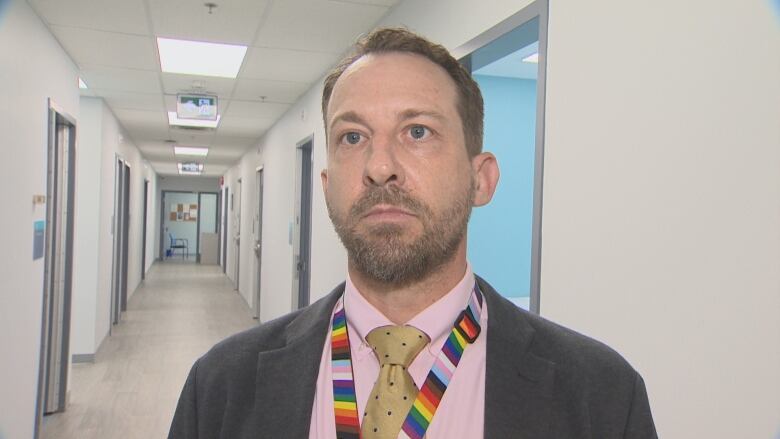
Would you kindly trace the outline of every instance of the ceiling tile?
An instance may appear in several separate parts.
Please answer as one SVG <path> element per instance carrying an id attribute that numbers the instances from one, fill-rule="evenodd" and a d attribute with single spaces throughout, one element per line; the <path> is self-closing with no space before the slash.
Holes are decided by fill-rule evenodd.
<path id="1" fill-rule="evenodd" d="M 164 142 L 138 142 L 138 147 L 147 160 L 154 161 L 166 160 L 171 161 L 175 160 L 175 156 L 171 145 Z"/>
<path id="2" fill-rule="evenodd" d="M 150 163 L 155 170 L 159 175 L 178 175 L 178 171 L 176 162 L 172 161 L 170 162 L 166 161 L 162 161 L 150 160 Z"/>
<path id="3" fill-rule="evenodd" d="M 260 100 L 264 95 L 266 102 L 288 103 L 292 104 L 309 88 L 310 84 L 301 82 L 296 82 L 254 79 L 239 79 L 232 96 L 233 99 L 248 100 Z"/>
<path id="4" fill-rule="evenodd" d="M 247 137 L 232 136 L 218 131 L 214 141 L 214 145 L 220 148 L 246 149 L 247 148 L 256 145 L 258 142 L 258 138 L 253 136 Z"/>
<path id="5" fill-rule="evenodd" d="M 145 35 L 150 35 L 143 0 L 70 0 L 66 1 L 58 0 L 28 0 L 44 19 L 51 24 L 86 28 L 98 30 Z"/>
<path id="6" fill-rule="evenodd" d="M 157 72 L 150 71 L 100 66 L 84 65 L 81 70 L 81 76 L 95 94 L 99 96 L 104 90 L 113 91 L 121 91 L 154 94 L 162 94 L 160 83 Z"/>
<path id="7" fill-rule="evenodd" d="M 243 101 L 232 100 L 225 104 L 223 112 L 223 117 L 255 118 L 264 119 L 277 119 L 287 111 L 291 106 L 291 104 L 286 104 L 263 102 Z"/>
<path id="8" fill-rule="evenodd" d="M 210 164 L 204 167 L 204 171 L 201 175 L 204 177 L 218 177 L 223 175 L 227 172 L 230 167 L 229 165 Z"/>
<path id="9" fill-rule="evenodd" d="M 287 0 L 274 2 L 268 17 L 259 32 L 254 46 L 321 51 L 340 54 L 355 41 L 357 37 L 375 24 L 388 11 L 388 7 L 381 5 L 359 3 L 344 1 L 300 0 Z"/>
<path id="10" fill-rule="evenodd" d="M 327 2 L 332 3 L 349 3 L 354 4 L 375 5 L 384 6 L 389 8 L 400 2 L 400 0 L 326 0 Z"/>
<path id="11" fill-rule="evenodd" d="M 104 90 L 100 94 L 113 110 L 122 109 L 127 109 L 164 112 L 165 107 L 163 103 L 163 96 L 159 94 L 133 93 L 128 92 Z"/>
<path id="12" fill-rule="evenodd" d="M 215 135 L 214 131 L 210 131 L 202 133 L 179 129 L 170 129 L 170 138 L 176 141 L 176 145 L 191 146 L 197 146 L 210 147 L 212 146 Z"/>
<path id="13" fill-rule="evenodd" d="M 329 53 L 252 47 L 249 50 L 239 77 L 243 79 L 260 79 L 290 81 L 310 84 L 324 75 L 329 68 L 338 60 L 338 55 Z"/>
<path id="14" fill-rule="evenodd" d="M 68 53 L 80 67 L 88 64 L 158 71 L 159 67 L 154 40 L 150 37 L 69 27 L 53 26 L 49 27 Z"/>
<path id="15" fill-rule="evenodd" d="M 169 138 L 169 132 L 168 127 L 157 124 L 150 126 L 148 124 L 138 123 L 123 123 L 123 125 L 135 142 L 163 141 Z"/>
<path id="16" fill-rule="evenodd" d="M 235 79 L 222 78 L 168 73 L 162 73 L 162 80 L 165 94 L 174 95 L 181 93 L 191 93 L 214 94 L 218 95 L 222 99 L 228 99 L 231 95 L 233 89 L 236 83 Z M 175 95 L 172 100 L 175 106 Z"/>
<path id="17" fill-rule="evenodd" d="M 200 2 L 189 0 L 149 0 L 150 12 L 154 29 L 156 35 L 162 37 L 233 44 L 250 45 L 262 20 L 268 1 L 260 0 L 220 0 L 210 15 L 208 9 Z"/>
<path id="18" fill-rule="evenodd" d="M 162 127 L 167 126 L 167 121 L 163 113 L 159 111 L 147 111 L 128 109 L 113 109 L 115 115 L 125 127 L 130 126 L 136 127 L 141 126 L 155 127 L 159 129 Z"/>
<path id="19" fill-rule="evenodd" d="M 217 132 L 230 136 L 245 137 L 260 137 L 275 121 L 275 119 L 247 118 L 243 118 L 235 116 L 228 116 L 222 118 Z"/>

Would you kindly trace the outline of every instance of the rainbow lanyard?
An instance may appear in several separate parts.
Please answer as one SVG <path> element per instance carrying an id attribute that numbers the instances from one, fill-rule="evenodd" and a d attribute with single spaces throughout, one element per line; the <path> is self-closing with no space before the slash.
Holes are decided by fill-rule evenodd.
<path id="1" fill-rule="evenodd" d="M 443 346 L 413 404 L 403 424 L 399 437 L 405 439 L 422 439 L 426 432 L 467 346 L 476 340 L 482 330 L 479 323 L 483 302 L 482 294 L 475 282 L 468 305 L 454 322 L 452 331 Z M 360 428 L 353 377 L 350 349 L 346 317 L 342 298 L 337 306 L 332 323 L 331 351 L 335 422 L 338 439 L 360 439 Z"/>

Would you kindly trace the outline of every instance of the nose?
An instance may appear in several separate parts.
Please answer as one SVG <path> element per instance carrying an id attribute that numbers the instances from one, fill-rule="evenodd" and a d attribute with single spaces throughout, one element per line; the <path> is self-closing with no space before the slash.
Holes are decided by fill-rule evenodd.
<path id="1" fill-rule="evenodd" d="M 398 161 L 397 152 L 397 146 L 392 138 L 381 139 L 376 135 L 372 140 L 371 144 L 366 150 L 366 161 L 363 178 L 364 185 L 369 186 L 383 186 L 391 184 L 402 185 L 404 178 L 403 170 Z"/>

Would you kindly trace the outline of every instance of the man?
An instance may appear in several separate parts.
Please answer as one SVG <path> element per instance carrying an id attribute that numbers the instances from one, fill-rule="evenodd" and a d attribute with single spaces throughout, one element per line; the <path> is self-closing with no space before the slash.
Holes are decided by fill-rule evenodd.
<path id="1" fill-rule="evenodd" d="M 479 89 L 470 76 L 444 48 L 402 29 L 380 29 L 358 42 L 355 55 L 344 60 L 326 79 L 322 102 L 329 162 L 321 176 L 330 217 L 348 253 L 348 279 L 325 298 L 304 309 L 223 341 L 195 363 L 186 383 L 171 427 L 170 438 L 499 438 L 656 438 L 643 380 L 617 353 L 597 342 L 517 308 L 472 273 L 466 258 L 466 228 L 471 208 L 489 203 L 500 176 L 495 156 L 482 150 L 483 103 Z"/>

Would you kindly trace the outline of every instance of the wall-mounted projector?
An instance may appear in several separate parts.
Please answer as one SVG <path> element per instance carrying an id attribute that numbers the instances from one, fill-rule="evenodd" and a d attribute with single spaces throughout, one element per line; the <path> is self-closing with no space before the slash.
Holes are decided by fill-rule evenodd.
<path id="1" fill-rule="evenodd" d="M 208 120 L 217 121 L 217 96 L 213 95 L 183 94 L 177 94 L 177 118 L 182 119 Z"/>

